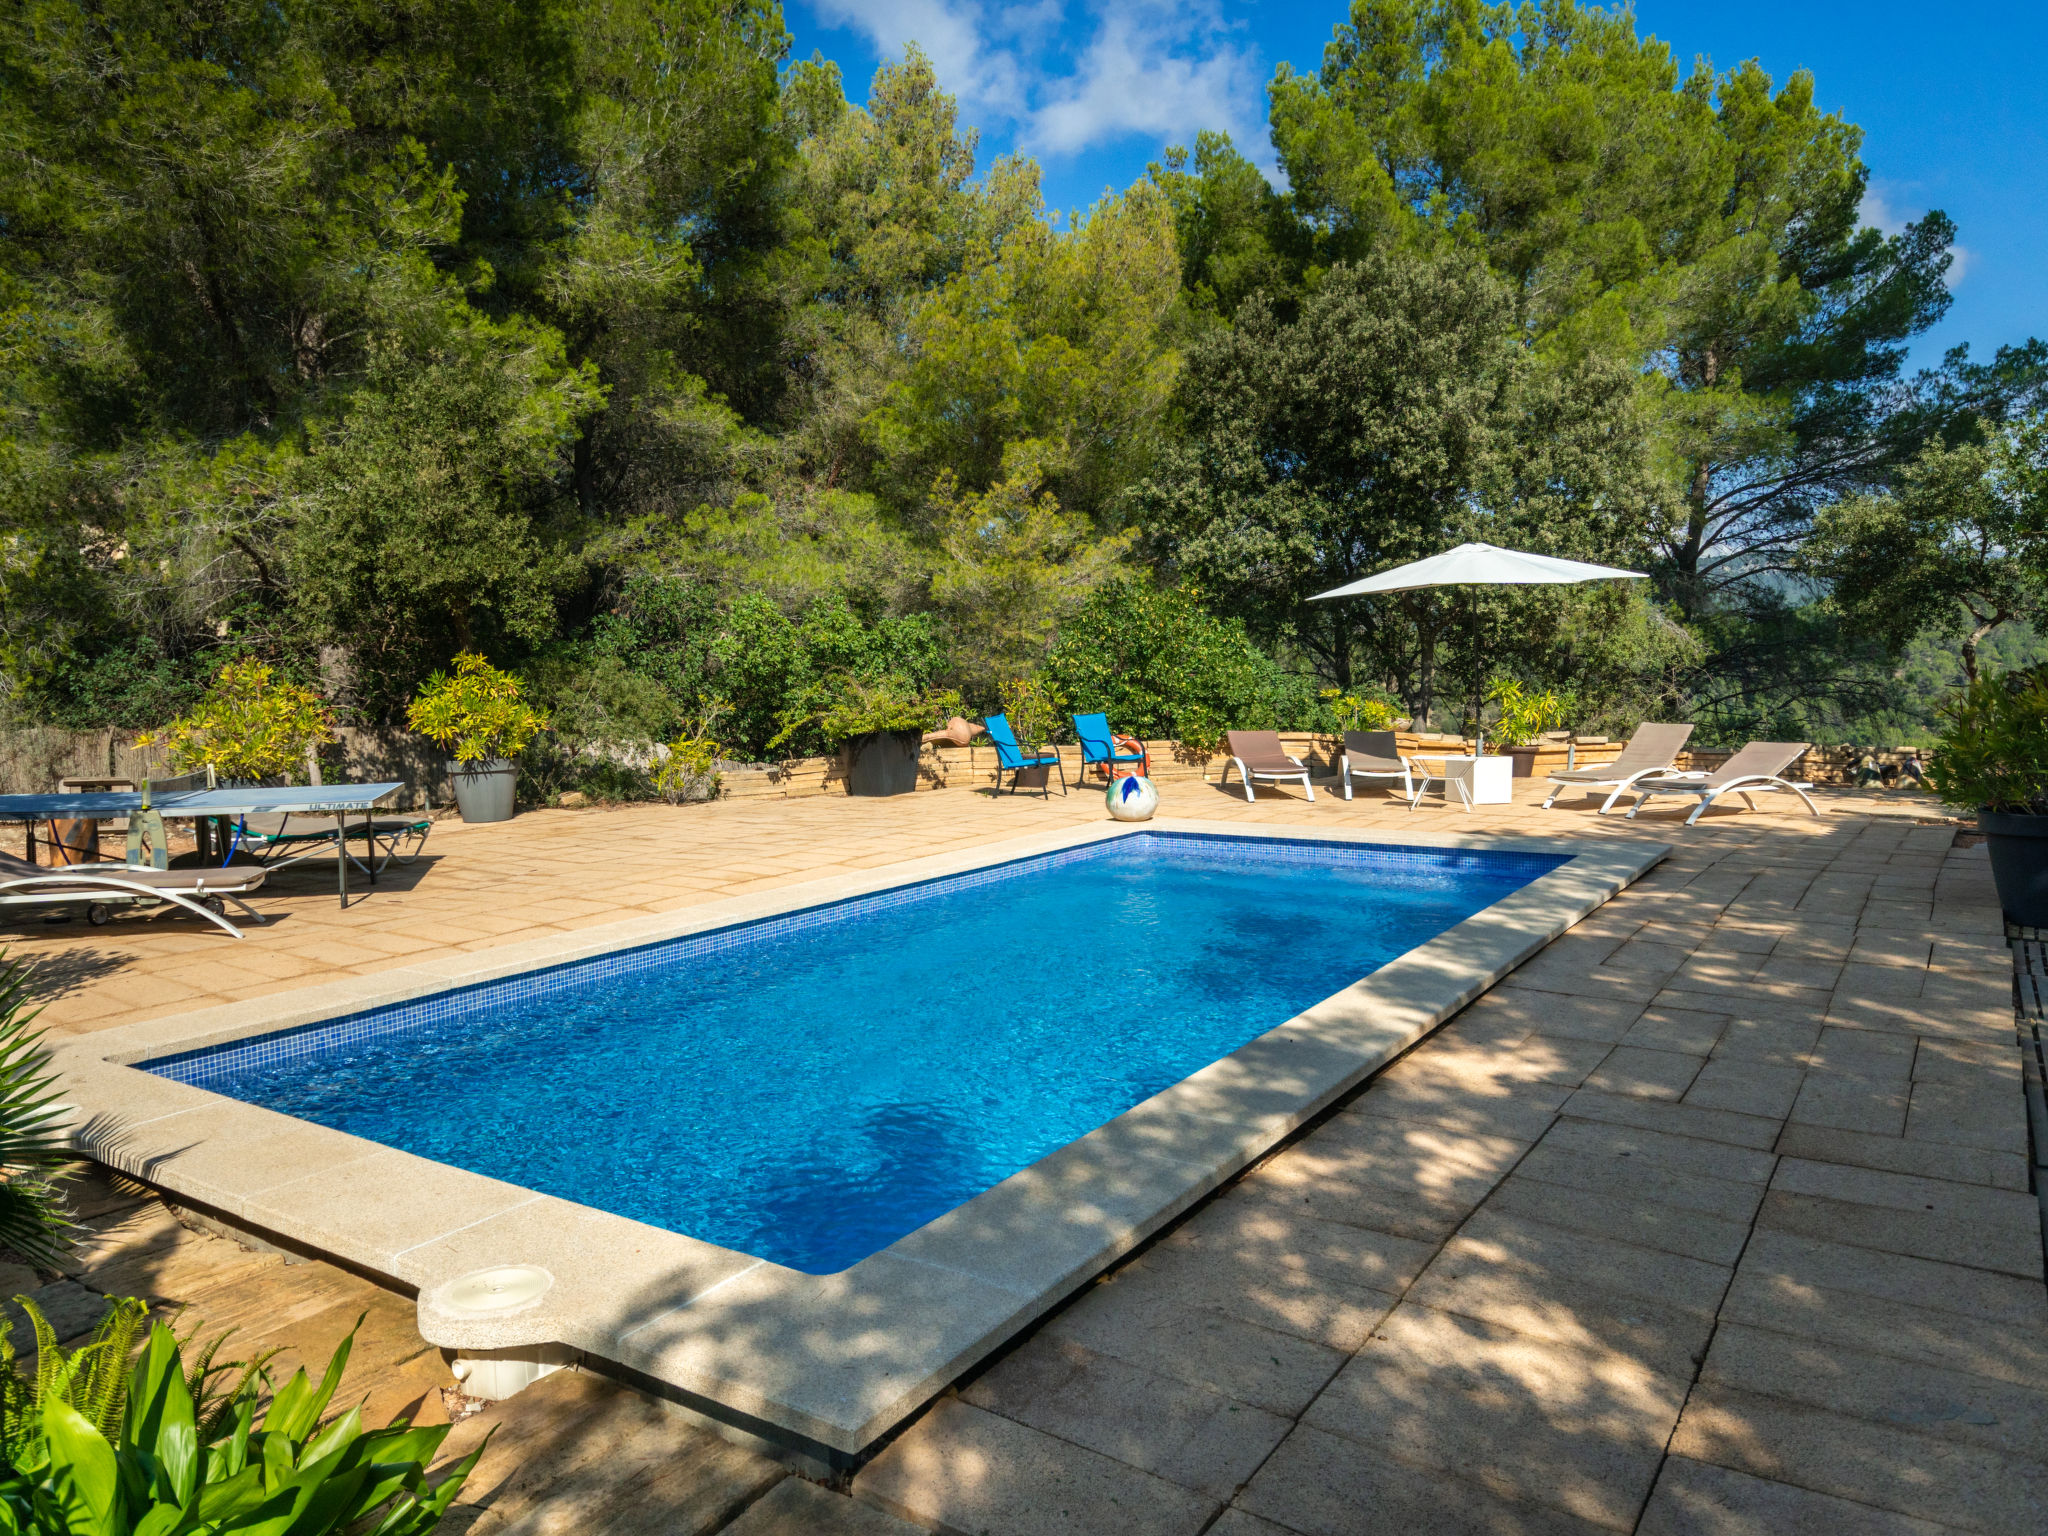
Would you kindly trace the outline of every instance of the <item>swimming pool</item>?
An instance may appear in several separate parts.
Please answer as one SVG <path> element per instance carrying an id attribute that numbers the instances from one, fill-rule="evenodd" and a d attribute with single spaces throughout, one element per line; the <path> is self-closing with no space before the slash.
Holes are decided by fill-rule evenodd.
<path id="1" fill-rule="evenodd" d="M 379 971 L 50 1041 L 79 1151 L 162 1189 L 187 1215 L 251 1240 L 331 1259 L 415 1294 L 422 1338 L 444 1349 L 517 1362 L 581 1361 L 817 1468 L 842 1467 L 1021 1330 L 1360 1084 L 1662 859 L 1669 847 L 1629 837 L 1511 841 L 1478 833 L 1289 826 L 1280 837 L 1196 818 L 1160 818 L 1139 829 L 1112 824 L 1043 828 L 792 885 L 465 952 L 448 945 Z M 328 1077 L 354 1094 L 324 1108 L 382 1119 L 328 1123 L 232 1093 L 317 1094 Z M 652 1024 L 618 1023 L 588 989 L 615 983 L 671 999 Z M 1168 887 L 1219 901 L 1208 924 L 1176 924 L 1158 897 Z M 475 1282 L 510 1267 L 528 1282 L 503 1309 L 479 1311 Z M 755 1204 L 713 1208 L 708 1170 L 726 1165 Z M 764 1250 L 824 1269 L 933 1210 L 941 1213 L 836 1272 L 809 1273 Z M 875 938 L 893 932 L 952 946 L 942 966 Z M 768 1248 L 795 1212 L 826 1251 Z M 806 1105 L 837 1115 L 758 1134 L 752 1116 L 793 1116 Z M 545 1094 L 501 1077 L 523 1053 L 527 1071 L 554 1075 Z M 748 1137 L 769 1178 L 728 1148 Z M 639 1064 L 653 1040 L 669 1053 L 659 1072 Z M 688 1218 L 656 1209 L 680 1193 Z M 709 1240 L 657 1223 L 686 1219 Z"/>
<path id="2" fill-rule="evenodd" d="M 143 1062 L 148 1071 L 425 1157 L 817 1275 L 844 1270 L 1567 862 L 1559 855 L 1146 832 L 327 1022 L 316 1027 Z"/>

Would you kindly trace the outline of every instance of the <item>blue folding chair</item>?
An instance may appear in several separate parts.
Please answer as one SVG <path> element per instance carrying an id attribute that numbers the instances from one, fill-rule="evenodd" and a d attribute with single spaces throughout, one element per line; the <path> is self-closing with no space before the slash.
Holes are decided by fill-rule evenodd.
<path id="1" fill-rule="evenodd" d="M 1102 766 L 1107 778 L 1114 780 L 1118 766 L 1136 765 L 1141 774 L 1149 768 L 1148 755 L 1141 747 L 1137 752 L 1126 753 L 1117 751 L 1117 739 L 1110 729 L 1104 713 L 1073 715 L 1072 721 L 1082 752 L 1082 775 L 1092 766 Z"/>
<path id="2" fill-rule="evenodd" d="M 1027 753 L 1020 745 L 1004 714 L 998 714 L 984 718 L 982 728 L 988 734 L 998 753 L 997 790 L 1001 791 L 1001 775 L 1005 770 L 1011 773 L 1011 794 L 1017 791 L 1019 772 L 1028 769 L 1050 768 L 1059 773 L 1063 795 L 1068 792 L 1060 759 L 1056 752 Z M 1044 794 L 1049 800 L 1050 776 L 1044 783 Z"/>

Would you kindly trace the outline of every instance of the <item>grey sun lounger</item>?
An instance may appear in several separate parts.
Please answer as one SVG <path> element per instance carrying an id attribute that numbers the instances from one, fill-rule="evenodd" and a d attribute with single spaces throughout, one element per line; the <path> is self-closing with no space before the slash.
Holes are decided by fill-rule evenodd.
<path id="1" fill-rule="evenodd" d="M 1691 724 L 1642 723 L 1614 761 L 1593 768 L 1560 770 L 1547 776 L 1552 789 L 1542 808 L 1549 809 L 1564 789 L 1578 787 L 1591 791 L 1610 790 L 1598 811 L 1604 816 L 1622 793 L 1632 790 L 1638 781 L 1650 776 L 1669 773 L 1677 756 L 1694 732 Z"/>
<path id="2" fill-rule="evenodd" d="M 1821 814 L 1808 794 L 1812 783 L 1782 777 L 1811 748 L 1809 743 L 1750 742 L 1718 769 L 1710 772 L 1671 774 L 1640 779 L 1632 788 L 1638 797 L 1627 816 L 1632 820 L 1652 794 L 1685 794 L 1695 796 L 1699 802 L 1684 821 L 1690 827 L 1722 794 L 1737 793 L 1752 810 L 1756 809 L 1752 793 L 1787 790 L 1796 793 L 1815 817 Z"/>
<path id="3" fill-rule="evenodd" d="M 1285 752 L 1276 732 L 1266 731 L 1227 732 L 1230 762 L 1238 771 L 1248 801 L 1255 800 L 1255 782 L 1283 782 L 1297 780 L 1303 784 L 1308 800 L 1313 803 L 1314 795 L 1306 765 Z M 1227 765 L 1219 782 L 1227 784 L 1230 769 Z"/>
<path id="4" fill-rule="evenodd" d="M 205 919 L 239 940 L 246 936 L 223 915 L 230 901 L 258 926 L 266 920 L 241 898 L 263 885 L 267 872 L 259 867 L 157 869 L 119 864 L 90 864 L 43 867 L 0 852 L 0 907 L 46 908 L 67 904 L 86 903 L 89 920 L 104 923 L 106 910 L 116 903 L 167 903 Z"/>
<path id="5" fill-rule="evenodd" d="M 1339 760 L 1339 781 L 1345 801 L 1353 798 L 1353 777 L 1372 780 L 1400 780 L 1402 794 L 1414 799 L 1413 777 L 1419 772 L 1399 753 L 1397 732 L 1388 730 L 1368 732 L 1344 732 L 1343 752 Z"/>

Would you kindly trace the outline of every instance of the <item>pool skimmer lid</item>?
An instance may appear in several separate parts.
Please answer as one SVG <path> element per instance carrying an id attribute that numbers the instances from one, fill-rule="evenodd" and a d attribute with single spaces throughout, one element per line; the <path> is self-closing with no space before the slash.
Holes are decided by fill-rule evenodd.
<path id="1" fill-rule="evenodd" d="M 538 1300 L 552 1285 L 553 1277 L 547 1270 L 531 1265 L 504 1265 L 471 1272 L 448 1282 L 438 1289 L 433 1301 L 440 1311 L 458 1316 L 489 1317 L 518 1309 Z"/>

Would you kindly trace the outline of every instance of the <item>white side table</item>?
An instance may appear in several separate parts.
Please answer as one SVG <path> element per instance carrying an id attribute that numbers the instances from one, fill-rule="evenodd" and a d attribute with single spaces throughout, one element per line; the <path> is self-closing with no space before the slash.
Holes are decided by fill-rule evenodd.
<path id="1" fill-rule="evenodd" d="M 1512 786 L 1513 758 L 1505 756 L 1454 756 L 1443 759 L 1447 789 L 1454 785 L 1469 810 L 1475 804 L 1511 804 L 1513 799 Z"/>

